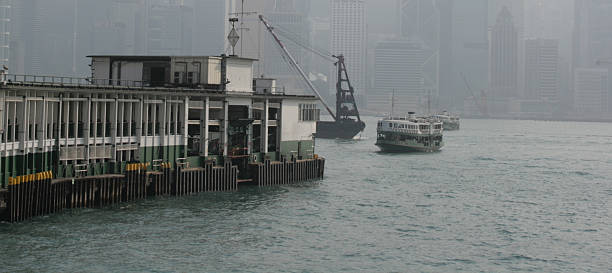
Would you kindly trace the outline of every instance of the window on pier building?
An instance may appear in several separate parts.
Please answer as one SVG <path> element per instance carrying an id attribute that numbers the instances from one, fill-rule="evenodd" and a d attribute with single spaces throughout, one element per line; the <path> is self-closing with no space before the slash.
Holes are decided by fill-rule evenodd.
<path id="1" fill-rule="evenodd" d="M 160 135 L 161 122 L 159 121 L 163 118 L 162 113 L 159 105 L 155 103 L 149 103 L 145 105 L 145 116 L 143 119 L 143 128 L 146 128 L 146 130 L 143 129 L 143 135 L 150 136 L 156 136 Z"/>
<path id="2" fill-rule="evenodd" d="M 299 107 L 299 120 L 302 121 L 318 121 L 320 117 L 320 109 L 317 108 L 316 104 L 300 104 Z"/>

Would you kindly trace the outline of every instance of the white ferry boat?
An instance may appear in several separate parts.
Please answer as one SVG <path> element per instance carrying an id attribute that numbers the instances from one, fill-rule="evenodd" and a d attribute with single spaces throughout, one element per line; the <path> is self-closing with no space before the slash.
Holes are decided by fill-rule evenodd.
<path id="1" fill-rule="evenodd" d="M 453 115 L 449 113 L 445 111 L 440 114 L 438 114 L 431 117 L 436 118 L 443 122 L 443 129 L 448 131 L 455 130 L 459 130 L 460 128 L 460 120 L 459 116 Z"/>
<path id="2" fill-rule="evenodd" d="M 377 131 L 377 138 L 376 145 L 384 152 L 432 152 L 439 151 L 443 146 L 443 124 L 439 119 L 433 118 L 427 118 L 417 117 L 412 112 L 406 117 L 392 117 L 383 119 L 378 122 Z"/>

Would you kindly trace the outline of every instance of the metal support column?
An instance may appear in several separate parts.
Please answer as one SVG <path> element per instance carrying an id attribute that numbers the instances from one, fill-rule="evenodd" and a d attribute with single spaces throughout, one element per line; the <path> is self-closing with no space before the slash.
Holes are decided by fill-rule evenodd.
<path id="1" fill-rule="evenodd" d="M 162 151 L 162 155 L 158 156 L 160 157 L 158 158 L 162 160 L 162 162 L 166 162 L 168 158 L 167 156 L 168 146 L 168 119 L 167 109 L 168 109 L 167 97 L 163 97 L 163 104 L 161 108 L 160 115 L 161 119 L 160 120 L 160 137 L 161 139 L 160 144 Z"/>
<path id="2" fill-rule="evenodd" d="M 200 139 L 200 150 L 201 156 L 205 158 L 208 156 L 209 136 L 209 123 L 210 115 L 209 111 L 210 105 L 210 101 L 209 97 L 206 97 L 203 102 L 203 108 L 201 112 L 200 119 L 201 128 L 200 131 L 201 134 Z"/>
<path id="3" fill-rule="evenodd" d="M 248 126 L 247 131 L 247 154 L 250 155 L 252 154 L 253 146 L 253 125 L 251 122 Z M 248 119 L 251 120 L 253 119 L 253 103 L 251 100 L 251 104 L 248 105 Z"/>
<path id="4" fill-rule="evenodd" d="M 188 150 L 186 146 L 188 145 L 188 124 L 189 102 L 189 98 L 185 97 L 184 101 L 183 110 L 183 114 L 181 118 L 182 120 L 182 125 L 181 132 L 183 135 L 182 143 L 181 144 L 184 148 L 184 152 L 182 156 L 186 158 L 188 154 Z"/>
<path id="5" fill-rule="evenodd" d="M 225 100 L 224 99 L 223 106 L 224 115 L 223 118 L 223 156 L 226 157 L 228 156 L 228 142 L 229 138 L 228 134 L 229 122 L 229 101 Z"/>
<path id="6" fill-rule="evenodd" d="M 141 156 L 140 155 L 140 149 L 143 145 L 142 146 L 143 128 L 143 124 L 144 98 L 140 97 L 138 102 L 137 103 L 135 116 L 136 114 L 135 131 L 136 135 L 138 150 L 136 151 L 134 160 L 140 160 Z"/>
<path id="7" fill-rule="evenodd" d="M 90 139 L 91 114 L 92 104 L 92 100 L 91 96 L 88 96 L 87 99 L 84 111 L 85 116 L 83 132 L 83 137 L 85 145 L 85 149 L 86 153 L 85 157 L 87 162 L 89 163 L 90 161 L 90 156 L 91 152 L 90 151 L 91 147 L 96 145 L 90 145 L 89 139 Z"/>
<path id="8" fill-rule="evenodd" d="M 266 99 L 264 103 L 264 107 L 262 115 L 262 132 L 261 137 L 263 138 L 261 150 L 264 155 L 268 153 L 268 142 L 269 140 L 268 135 L 269 115 L 269 99 Z"/>

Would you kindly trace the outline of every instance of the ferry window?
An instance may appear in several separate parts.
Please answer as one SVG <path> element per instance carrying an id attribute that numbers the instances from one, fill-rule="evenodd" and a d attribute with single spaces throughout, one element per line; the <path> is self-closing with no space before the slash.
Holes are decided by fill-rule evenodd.
<path id="1" fill-rule="evenodd" d="M 178 72 L 175 72 L 174 75 L 174 83 L 180 83 L 180 77 L 181 79 L 180 74 L 182 73 Z"/>
<path id="2" fill-rule="evenodd" d="M 389 123 L 389 127 L 393 128 L 391 127 L 393 127 L 392 123 Z"/>
<path id="3" fill-rule="evenodd" d="M 187 83 L 192 84 L 193 82 L 194 77 L 194 73 L 192 72 L 188 72 L 187 77 Z"/>

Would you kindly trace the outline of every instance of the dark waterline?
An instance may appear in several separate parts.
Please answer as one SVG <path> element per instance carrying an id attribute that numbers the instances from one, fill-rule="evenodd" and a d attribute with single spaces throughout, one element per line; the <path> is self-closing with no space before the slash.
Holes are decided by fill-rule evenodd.
<path id="1" fill-rule="evenodd" d="M 612 130 L 609 124 L 589 123 L 482 120 L 462 120 L 462 131 L 445 133 L 446 146 L 442 152 L 429 154 L 380 154 L 374 144 L 376 118 L 368 118 L 365 139 L 357 141 L 317 140 L 318 153 L 327 158 L 326 180 L 298 185 L 268 188 L 242 187 L 239 192 L 206 194 L 179 198 L 158 198 L 100 210 L 76 210 L 17 224 L 0 224 L 0 271 L 55 271 L 116 272 L 136 271 L 179 272 L 205 271 L 224 272 L 314 271 L 318 272 L 391 271 L 491 271 L 582 271 L 605 272 L 612 268 Z"/>

